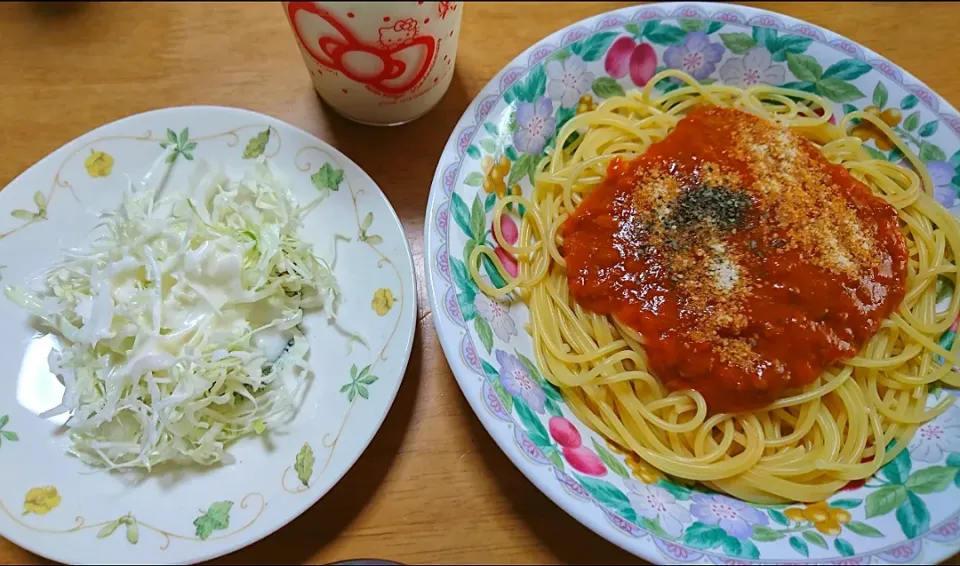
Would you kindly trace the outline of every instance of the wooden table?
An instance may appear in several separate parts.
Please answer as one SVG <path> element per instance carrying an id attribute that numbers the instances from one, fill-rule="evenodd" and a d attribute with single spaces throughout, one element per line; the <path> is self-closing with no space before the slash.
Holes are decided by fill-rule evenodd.
<path id="1" fill-rule="evenodd" d="M 335 145 L 365 169 L 382 187 L 401 216 L 415 256 L 419 286 L 419 322 L 413 357 L 394 407 L 369 449 L 339 485 L 307 512 L 274 535 L 218 562 L 319 563 L 358 557 L 382 557 L 408 563 L 585 563 L 637 563 L 636 559 L 581 526 L 547 499 L 512 466 L 475 418 L 457 386 L 442 353 L 422 281 L 423 224 L 428 192 L 439 155 L 454 125 L 475 94 L 503 66 L 535 40 L 583 18 L 629 3 L 470 3 L 466 6 L 454 83 L 440 105 L 421 120 L 395 129 L 375 129 L 350 123 L 320 106 L 278 3 L 235 3 L 0 4 L 0 156 L 0 187 L 62 144 L 100 125 L 128 115 L 162 107 L 201 104 L 228 105 L 260 111 L 300 127 Z M 960 5 L 905 3 L 763 3 L 750 3 L 825 26 L 879 52 L 912 73 L 956 105 L 960 105 L 960 73 L 956 73 L 956 24 L 960 19 Z M 37 564 L 41 559 L 0 538 L 0 562 Z"/>

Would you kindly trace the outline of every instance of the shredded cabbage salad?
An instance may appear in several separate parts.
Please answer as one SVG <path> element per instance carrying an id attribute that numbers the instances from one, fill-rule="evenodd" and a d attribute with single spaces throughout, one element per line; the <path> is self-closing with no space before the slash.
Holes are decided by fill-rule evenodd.
<path id="1" fill-rule="evenodd" d="M 158 191 L 128 186 L 116 211 L 104 214 L 100 234 L 88 249 L 65 251 L 61 260 L 33 281 L 31 291 L 15 285 L 5 288 L 6 297 L 41 319 L 59 335 L 61 346 L 50 353 L 49 366 L 66 387 L 61 405 L 41 415 L 45 418 L 66 412 L 72 453 L 88 464 L 109 468 L 150 468 L 166 462 L 209 464 L 233 461 L 224 449 L 234 439 L 284 423 L 294 416 L 305 394 L 310 374 L 305 361 L 309 346 L 299 328 L 305 310 L 318 309 L 333 321 L 341 295 L 331 264 L 314 256 L 312 247 L 298 236 L 300 225 L 297 205 L 288 189 L 280 184 L 262 160 L 235 181 L 218 168 L 202 167 L 185 195 L 159 199 Z"/>

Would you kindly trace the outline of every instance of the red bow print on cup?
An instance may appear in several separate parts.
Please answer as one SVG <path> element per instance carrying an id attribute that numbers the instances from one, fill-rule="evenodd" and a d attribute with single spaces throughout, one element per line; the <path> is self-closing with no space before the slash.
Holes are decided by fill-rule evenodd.
<path id="1" fill-rule="evenodd" d="M 287 6 L 289 19 L 300 42 L 318 64 L 329 69 L 336 71 L 376 92 L 393 97 L 401 96 L 419 85 L 432 67 L 436 54 L 437 41 L 431 36 L 419 34 L 418 22 L 410 18 L 379 28 L 379 46 L 361 42 L 344 23 L 333 14 L 312 2 L 290 2 Z"/>
<path id="2" fill-rule="evenodd" d="M 449 11 L 455 11 L 457 7 L 455 2 L 446 1 L 438 2 L 438 14 L 441 19 L 445 19 L 446 16 Z"/>

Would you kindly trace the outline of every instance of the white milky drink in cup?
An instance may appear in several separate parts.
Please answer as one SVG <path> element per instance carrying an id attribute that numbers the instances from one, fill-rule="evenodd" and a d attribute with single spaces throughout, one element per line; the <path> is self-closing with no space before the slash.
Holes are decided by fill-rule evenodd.
<path id="1" fill-rule="evenodd" d="M 284 11 L 297 39 L 305 63 L 318 93 L 327 103 L 344 116 L 358 122 L 375 125 L 397 125 L 416 119 L 435 106 L 447 90 L 452 80 L 463 8 L 462 2 L 282 2 Z"/>

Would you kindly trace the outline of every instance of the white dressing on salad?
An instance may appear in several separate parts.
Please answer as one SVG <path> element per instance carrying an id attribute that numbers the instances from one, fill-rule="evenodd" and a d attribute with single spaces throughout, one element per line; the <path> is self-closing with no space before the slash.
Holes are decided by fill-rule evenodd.
<path id="1" fill-rule="evenodd" d="M 50 370 L 65 384 L 62 403 L 43 417 L 66 413 L 73 454 L 89 464 L 110 468 L 149 468 L 165 462 L 211 464 L 230 460 L 224 450 L 231 441 L 248 434 L 259 433 L 292 418 L 301 403 L 309 375 L 305 360 L 309 347 L 299 328 L 305 311 L 321 311 L 333 322 L 341 295 L 331 265 L 315 256 L 311 247 L 298 236 L 300 221 L 296 202 L 263 162 L 258 162 L 237 181 L 218 170 L 205 170 L 194 176 L 195 185 L 186 194 L 157 200 L 158 190 L 127 188 L 116 211 L 104 215 L 103 232 L 88 249 L 64 251 L 63 259 L 35 280 L 31 288 L 8 286 L 5 296 L 41 319 L 59 335 L 61 347 L 49 353 Z"/>

